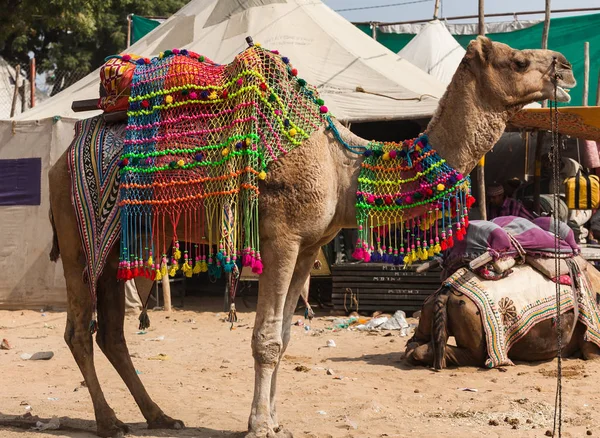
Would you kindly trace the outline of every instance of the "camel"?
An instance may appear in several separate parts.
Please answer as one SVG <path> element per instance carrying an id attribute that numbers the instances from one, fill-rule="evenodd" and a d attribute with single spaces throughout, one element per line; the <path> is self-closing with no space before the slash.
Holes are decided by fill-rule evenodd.
<path id="1" fill-rule="evenodd" d="M 484 367 L 488 354 L 487 343 L 480 310 L 470 298 L 448 287 L 444 286 L 426 300 L 422 308 L 419 324 L 413 337 L 408 341 L 405 353 L 405 359 L 408 363 L 429 365 L 439 370 L 449 365 L 460 366 Z M 536 324 L 510 348 L 508 355 L 511 360 L 531 362 L 553 360 L 558 354 L 556 323 L 550 318 Z M 562 314 L 562 357 L 568 357 L 580 353 L 585 360 L 592 360 L 600 358 L 600 348 L 594 343 L 584 340 L 586 328 L 582 322 L 577 320 L 578 316 L 574 309 Z M 600 286 L 600 276 L 597 270 L 579 255 L 576 260 L 592 289 L 597 291 Z M 449 336 L 455 336 L 456 346 L 446 345 Z M 543 276 L 538 272 L 533 270 L 532 275 Z M 493 282 L 488 280 L 483 283 Z"/>
<path id="2" fill-rule="evenodd" d="M 247 438 L 284 437 L 293 436 L 280 424 L 276 410 L 277 374 L 281 359 L 289 343 L 292 318 L 300 295 L 306 289 L 310 271 L 320 247 L 330 241 L 341 229 L 357 227 L 355 209 L 357 182 L 363 157 L 350 152 L 339 140 L 356 147 L 367 147 L 368 141 L 356 136 L 335 120 L 339 138 L 332 129 L 320 128 L 285 158 L 271 164 L 268 179 L 260 182 L 260 244 L 265 268 L 260 278 L 256 317 L 251 344 L 255 365 L 254 396 L 249 417 Z M 501 136 L 510 117 L 529 103 L 551 98 L 564 102 L 571 100 L 565 88 L 576 86 L 571 66 L 561 53 L 545 50 L 516 50 L 482 36 L 470 43 L 466 54 L 427 129 L 430 142 L 452 167 L 466 175 Z M 81 243 L 76 231 L 77 225 L 71 202 L 67 156 L 63 155 L 49 172 L 51 210 L 56 236 L 53 256 L 62 256 L 68 295 L 68 307 L 65 339 L 85 379 L 94 405 L 98 435 L 104 437 L 120 436 L 128 429 L 117 417 L 106 401 L 97 378 L 93 360 L 93 340 L 88 328 L 92 309 L 88 289 L 81 276 L 84 266 Z M 98 283 L 98 311 L 99 327 L 96 342 L 128 386 L 150 428 L 181 428 L 184 424 L 167 416 L 150 398 L 131 362 L 123 334 L 124 304 L 123 283 L 116 280 L 118 252 L 115 247 Z M 138 291 L 150 287 L 138 283 Z"/>

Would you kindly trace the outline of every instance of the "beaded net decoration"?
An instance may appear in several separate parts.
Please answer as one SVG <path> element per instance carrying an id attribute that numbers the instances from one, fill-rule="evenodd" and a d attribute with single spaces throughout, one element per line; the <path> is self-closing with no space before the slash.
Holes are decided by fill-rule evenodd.
<path id="1" fill-rule="evenodd" d="M 122 62 L 136 65 L 130 89 L 127 132 L 120 167 L 120 206 L 122 230 L 118 277 L 125 280 L 140 276 L 156 279 L 182 271 L 186 275 L 214 270 L 236 271 L 242 266 L 251 266 L 255 273 L 262 273 L 258 228 L 258 180 L 266 179 L 269 165 L 298 146 L 326 121 L 328 111 L 315 88 L 300 79 L 287 58 L 258 46 L 252 46 L 237 56 L 231 64 L 221 66 L 188 50 L 169 50 L 152 59 L 145 58 L 135 59 L 128 55 L 118 57 Z M 179 248 L 177 226 L 185 231 L 184 242 L 190 242 L 195 235 L 208 242 L 208 248 Z M 172 227 L 174 241 L 166 241 L 166 227 Z M 172 247 L 171 260 L 167 257 L 167 249 Z"/>
<path id="2" fill-rule="evenodd" d="M 468 224 L 468 210 L 475 200 L 471 195 L 469 179 L 447 165 L 428 142 L 428 138 L 425 134 L 415 139 L 397 143 L 383 143 L 371 142 L 363 153 L 364 159 L 358 182 L 356 210 L 359 227 L 359 236 L 353 258 L 367 262 L 400 264 L 409 265 L 418 260 L 424 261 L 454 245 L 454 239 L 463 240 Z"/>

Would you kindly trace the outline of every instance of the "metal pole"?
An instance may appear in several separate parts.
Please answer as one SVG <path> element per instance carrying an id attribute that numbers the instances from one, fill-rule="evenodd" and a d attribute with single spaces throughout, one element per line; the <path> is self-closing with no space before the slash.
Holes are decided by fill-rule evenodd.
<path id="1" fill-rule="evenodd" d="M 16 109 L 16 105 L 19 93 L 20 68 L 20 64 L 18 64 L 15 69 L 15 79 L 14 90 L 11 108 L 10 117 L 14 117 Z"/>
<path id="2" fill-rule="evenodd" d="M 478 201 L 481 219 L 487 220 L 486 196 L 485 185 L 485 154 L 479 162 L 477 166 L 477 172 L 479 192 L 479 197 Z M 478 21 L 479 29 L 479 35 L 485 36 L 485 27 L 484 4 L 484 0 L 479 0 L 479 23 Z"/>
<path id="3" fill-rule="evenodd" d="M 535 155 L 534 191 L 534 196 L 533 209 L 535 213 L 539 215 L 541 212 L 540 198 L 541 186 L 541 164 L 542 150 L 544 135 L 544 131 L 537 131 L 537 137 Z M 551 4 L 551 0 L 546 0 L 545 5 L 545 14 L 541 45 L 543 50 L 548 48 L 548 41 L 550 24 Z M 547 101 L 542 101 L 542 107 L 547 107 Z"/>
<path id="4" fill-rule="evenodd" d="M 583 106 L 588 106 L 589 86 L 590 63 L 589 42 L 584 42 L 584 72 L 583 95 Z"/>
<path id="5" fill-rule="evenodd" d="M 35 105 L 36 81 L 36 61 L 34 56 L 30 61 L 30 106 L 32 109 Z"/>

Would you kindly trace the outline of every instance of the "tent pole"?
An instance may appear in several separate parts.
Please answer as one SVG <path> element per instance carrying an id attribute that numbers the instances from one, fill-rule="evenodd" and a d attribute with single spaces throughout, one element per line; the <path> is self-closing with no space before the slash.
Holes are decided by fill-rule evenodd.
<path id="1" fill-rule="evenodd" d="M 481 219 L 483 220 L 487 220 L 486 198 L 485 185 L 485 154 L 479 162 L 477 166 L 478 189 L 478 201 Z M 485 36 L 484 0 L 479 0 L 479 20 L 478 24 L 479 30 L 479 35 Z"/>
<path id="2" fill-rule="evenodd" d="M 541 211 L 540 201 L 541 179 L 541 163 L 543 140 L 545 132 L 543 131 L 538 131 L 537 136 L 535 156 L 534 190 L 534 196 L 533 209 L 535 213 L 539 215 Z M 551 0 L 545 0 L 545 12 L 544 23 L 541 46 L 542 49 L 547 49 L 548 45 L 548 41 L 550 24 L 551 4 Z M 542 107 L 547 108 L 547 101 L 542 101 Z"/>
<path id="3" fill-rule="evenodd" d="M 441 0 L 436 0 L 435 3 L 433 18 L 435 20 L 439 19 L 438 18 L 439 13 L 440 5 Z"/>
<path id="4" fill-rule="evenodd" d="M 588 106 L 589 86 L 590 63 L 589 42 L 584 42 L 584 72 L 583 95 L 583 101 L 582 106 Z"/>
<path id="5" fill-rule="evenodd" d="M 600 106 L 600 70 L 598 76 L 598 81 L 596 93 L 596 101 L 595 106 Z"/>
<path id="6" fill-rule="evenodd" d="M 375 40 L 377 40 L 377 33 L 378 23 L 374 22 L 371 22 L 370 25 L 372 32 L 372 38 Z"/>
<path id="7" fill-rule="evenodd" d="M 132 22 L 132 18 L 133 14 L 128 14 L 127 17 L 127 41 L 126 46 L 127 48 L 130 47 L 131 43 L 131 38 Z"/>
<path id="8" fill-rule="evenodd" d="M 171 293 L 170 286 L 169 275 L 165 275 L 162 279 L 162 287 L 163 297 L 164 307 L 164 311 L 168 312 L 172 312 L 171 301 Z"/>
<path id="9" fill-rule="evenodd" d="M 19 93 L 19 88 L 20 72 L 21 68 L 19 63 L 15 68 L 15 79 L 14 90 L 11 108 L 10 117 L 14 117 L 16 109 L 16 105 Z"/>

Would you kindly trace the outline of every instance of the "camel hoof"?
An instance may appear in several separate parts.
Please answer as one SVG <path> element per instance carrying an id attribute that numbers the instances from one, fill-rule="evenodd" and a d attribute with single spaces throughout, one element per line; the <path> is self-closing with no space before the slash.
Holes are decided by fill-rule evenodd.
<path id="1" fill-rule="evenodd" d="M 163 414 L 156 419 L 148 423 L 148 429 L 172 429 L 179 430 L 185 428 L 184 424 L 181 420 L 177 420 L 170 417 L 165 414 Z"/>
<path id="2" fill-rule="evenodd" d="M 113 420 L 108 422 L 108 424 L 97 424 L 97 435 L 104 438 L 122 438 L 131 431 L 130 430 L 129 426 L 119 420 L 115 418 Z"/>
<path id="3" fill-rule="evenodd" d="M 274 429 L 270 428 L 267 431 L 251 432 L 245 435 L 245 438 L 293 438 L 293 434 L 289 431 L 280 427 Z"/>

